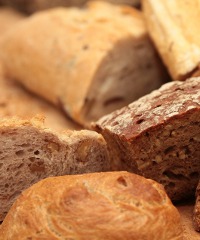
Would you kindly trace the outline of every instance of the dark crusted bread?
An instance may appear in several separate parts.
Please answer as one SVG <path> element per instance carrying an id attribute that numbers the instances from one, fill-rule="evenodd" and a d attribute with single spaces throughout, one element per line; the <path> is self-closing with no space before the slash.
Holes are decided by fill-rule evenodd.
<path id="1" fill-rule="evenodd" d="M 41 123 L 36 119 L 29 121 L 14 119 L 12 120 L 8 119 L 0 121 L 0 221 L 4 218 L 11 205 L 16 198 L 22 191 L 41 179 L 51 176 L 57 176 L 69 174 L 74 174 L 109 170 L 108 169 L 108 163 L 109 165 L 106 144 L 101 135 L 91 131 L 86 130 L 78 131 L 67 131 L 61 134 L 54 133 L 53 131 L 44 128 Z"/>
<path id="2" fill-rule="evenodd" d="M 182 240 L 182 229 L 180 223 L 180 216 L 177 210 L 172 204 L 161 185 L 153 181 L 131 173 L 123 172 L 110 172 L 106 173 L 98 173 L 50 178 L 41 181 L 24 191 L 11 208 L 3 223 L 0 227 L 0 239 L 5 240 L 46 239 L 98 240 Z"/>
<path id="3" fill-rule="evenodd" d="M 196 190 L 196 201 L 193 214 L 193 221 L 194 227 L 196 231 L 200 231 L 200 180 Z"/>
<path id="4" fill-rule="evenodd" d="M 97 131 L 103 134 L 109 146 L 111 152 L 112 162 L 112 168 L 115 170 L 126 170 L 140 174 L 146 177 L 151 178 L 163 184 L 171 199 L 178 200 L 188 197 L 194 193 L 199 179 L 200 169 L 200 78 L 192 78 L 184 82 L 177 81 L 165 84 L 158 90 L 154 91 L 150 94 L 143 97 L 131 104 L 100 119 L 94 126 Z"/>

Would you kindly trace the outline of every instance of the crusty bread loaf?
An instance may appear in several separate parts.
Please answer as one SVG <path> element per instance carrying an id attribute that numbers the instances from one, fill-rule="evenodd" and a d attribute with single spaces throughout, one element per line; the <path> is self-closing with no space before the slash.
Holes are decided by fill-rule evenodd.
<path id="1" fill-rule="evenodd" d="M 184 82 L 176 81 L 164 85 L 158 90 L 154 91 L 150 94 L 143 97 L 129 105 L 102 118 L 94 126 L 97 131 L 103 134 L 109 146 L 111 152 L 112 162 L 112 168 L 115 170 L 128 170 L 142 175 L 146 177 L 151 178 L 163 184 L 167 192 L 172 200 L 179 200 L 191 196 L 195 191 L 200 174 L 200 78 L 191 78 Z"/>
<path id="2" fill-rule="evenodd" d="M 123 7 L 101 2 L 94 2 L 89 4 L 87 8 L 81 9 L 74 8 L 68 9 L 61 8 L 38 13 L 19 24 L 2 39 L 0 46 L 0 54 L 6 70 L 9 75 L 24 84 L 27 88 L 52 102 L 57 105 L 62 106 L 66 113 L 81 124 L 92 120 L 96 120 L 103 115 L 121 107 L 129 103 L 148 92 L 156 88 L 162 84 L 163 69 L 159 62 L 155 51 L 148 37 L 141 12 L 129 7 Z"/>
<path id="3" fill-rule="evenodd" d="M 97 173 L 73 176 L 65 176 L 53 178 L 49 178 L 41 181 L 24 191 L 14 204 L 0 227 L 0 239 L 14 240 L 33 239 L 65 239 L 88 240 L 132 240 L 175 240 L 182 239 L 182 231 L 180 223 L 180 216 L 177 210 L 172 204 L 162 186 L 152 180 L 148 180 L 140 176 L 126 172 L 110 172 L 106 173 Z"/>
<path id="4" fill-rule="evenodd" d="M 174 80 L 180 80 L 185 79 L 193 75 L 200 75 L 199 69 L 200 57 L 200 38 L 198 33 L 199 31 L 200 14 L 199 16 L 200 8 L 200 1 L 198 0 L 187 1 L 175 0 L 171 1 L 161 0 L 157 1 L 153 0 L 143 0 L 143 8 L 149 33 L 153 40 L 158 50 L 170 73 Z"/>
<path id="5" fill-rule="evenodd" d="M 196 231 L 200 231 L 200 180 L 196 190 L 196 201 L 194 209 L 193 218 L 194 227 Z"/>
<path id="6" fill-rule="evenodd" d="M 44 123 L 46 127 L 51 128 L 57 131 L 68 129 L 75 129 L 79 130 L 81 127 L 66 118 L 60 109 L 58 109 L 45 101 L 45 100 L 41 99 L 22 88 L 17 82 L 11 80 L 3 76 L 3 73 L 1 73 L 1 63 L 0 65 L 0 87 L 1 91 L 0 98 L 0 117 L 2 118 L 7 117 L 5 118 L 13 117 L 17 116 L 24 119 L 31 118 L 37 115 L 43 116 L 45 119 Z"/>
<path id="7" fill-rule="evenodd" d="M 83 6 L 86 2 L 90 1 L 88 0 L 33 0 L 29 1 L 25 0 L 0 0 L 3 3 L 11 6 L 28 13 L 32 13 L 39 10 L 43 10 L 49 8 L 60 6 L 68 7 L 73 6 Z M 114 4 L 127 4 L 138 7 L 140 4 L 140 0 L 104 0 L 102 1 L 109 2 L 110 2 Z"/>
<path id="8" fill-rule="evenodd" d="M 45 129 L 37 119 L 30 121 L 15 119 L 7 119 L 0 122 L 0 204 L 0 221 L 4 218 L 11 205 L 18 195 L 25 189 L 34 183 L 49 176 L 56 176 L 68 174 L 74 174 L 109 170 L 109 165 L 106 144 L 102 136 L 94 132 L 86 130 L 78 131 L 67 131 L 61 134 L 57 134 L 47 129 Z"/>

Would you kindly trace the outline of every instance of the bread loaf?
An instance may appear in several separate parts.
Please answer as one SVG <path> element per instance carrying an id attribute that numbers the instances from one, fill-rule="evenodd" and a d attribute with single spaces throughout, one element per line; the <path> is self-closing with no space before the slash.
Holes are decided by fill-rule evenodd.
<path id="1" fill-rule="evenodd" d="M 199 179 L 200 173 L 200 143 L 199 139 L 200 133 L 200 78 L 191 78 L 184 82 L 176 81 L 163 85 L 160 89 L 152 92 L 129 105 L 106 116 L 100 119 L 94 126 L 97 131 L 103 134 L 109 146 L 111 152 L 112 162 L 112 168 L 115 170 L 126 170 L 137 173 L 146 177 L 151 178 L 163 184 L 168 194 L 172 200 L 179 200 L 193 195 Z"/>
<path id="2" fill-rule="evenodd" d="M 0 118 L 8 118 L 17 116 L 24 119 L 31 118 L 37 115 L 43 116 L 45 120 L 44 125 L 49 128 L 51 128 L 57 131 L 68 129 L 75 129 L 79 130 L 80 126 L 67 119 L 61 111 L 42 99 L 41 99 L 27 91 L 18 83 L 9 79 L 4 76 L 0 68 L 0 87 L 1 91 L 0 98 Z M 1 69 L 1 63 L 0 66 Z"/>
<path id="3" fill-rule="evenodd" d="M 60 6 L 70 7 L 71 6 L 83 6 L 85 3 L 89 1 L 89 0 L 45 0 L 30 0 L 32 1 L 22 0 L 0 0 L 0 2 L 2 1 L 2 3 L 6 4 L 28 13 L 32 13 L 39 10 L 43 10 L 49 8 Z M 110 2 L 114 4 L 127 4 L 138 7 L 140 4 L 140 0 L 104 0 L 102 1 L 109 2 Z"/>
<path id="4" fill-rule="evenodd" d="M 111 4 L 100 2 L 94 2 L 89 4 L 87 8 L 81 9 L 72 8 L 68 9 L 61 8 L 38 13 L 19 24 L 2 39 L 0 46 L 0 52 L 1 58 L 7 72 L 10 76 L 24 84 L 24 86 L 58 106 L 62 106 L 65 112 L 79 123 L 83 124 L 99 118 L 103 115 L 123 106 L 129 103 L 148 92 L 160 86 L 162 83 L 163 70 L 155 51 L 148 37 L 141 13 L 133 8 L 127 7 L 115 6 Z"/>
<path id="5" fill-rule="evenodd" d="M 196 201 L 194 209 L 193 217 L 193 221 L 195 230 L 200 232 L 200 181 L 199 183 L 196 190 Z"/>
<path id="6" fill-rule="evenodd" d="M 53 178 L 49 178 L 41 181 L 24 191 L 14 204 L 0 227 L 0 239 L 14 240 L 33 239 L 65 239 L 88 240 L 101 240 L 105 239 L 114 240 L 129 240 L 133 239 L 142 240 L 175 240 L 182 239 L 182 230 L 180 224 L 180 217 L 177 210 L 172 204 L 161 185 L 151 180 L 148 180 L 140 176 L 125 172 L 111 172 L 71 176 L 65 176 Z"/>
<path id="7" fill-rule="evenodd" d="M 174 80 L 182 80 L 194 75 L 199 76 L 200 48 L 199 26 L 200 16 L 199 14 L 200 10 L 200 0 L 186 1 L 175 0 L 171 1 L 161 0 L 157 1 L 153 0 L 143 0 L 143 8 L 149 33 L 157 48 L 170 73 Z"/>
<path id="8" fill-rule="evenodd" d="M 67 131 L 62 134 L 57 134 L 47 129 L 45 129 L 37 119 L 30 121 L 15 119 L 8 119 L 0 121 L 0 204 L 0 219 L 2 221 L 13 202 L 20 193 L 34 183 L 49 176 L 57 176 L 69 174 L 75 174 L 89 172 L 103 171 L 108 170 L 109 165 L 109 161 L 107 153 L 106 144 L 102 136 L 94 132 L 86 130 L 78 131 Z"/>

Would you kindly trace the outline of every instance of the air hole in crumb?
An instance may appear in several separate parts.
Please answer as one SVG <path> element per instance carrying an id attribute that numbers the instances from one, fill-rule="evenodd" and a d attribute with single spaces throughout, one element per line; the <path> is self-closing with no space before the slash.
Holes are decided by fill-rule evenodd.
<path id="1" fill-rule="evenodd" d="M 149 133 L 147 131 L 145 134 L 146 137 L 149 137 Z"/>
<path id="2" fill-rule="evenodd" d="M 169 179 L 176 180 L 185 180 L 188 178 L 181 174 L 176 174 L 169 170 L 167 170 L 163 172 L 163 175 L 167 176 Z"/>
<path id="3" fill-rule="evenodd" d="M 7 182 L 4 186 L 6 187 L 4 188 L 8 188 L 9 186 L 9 184 Z"/>
<path id="4" fill-rule="evenodd" d="M 39 150 L 37 150 L 33 152 L 35 153 L 33 154 L 38 155 L 40 153 Z"/>
<path id="5" fill-rule="evenodd" d="M 178 87 L 174 90 L 176 91 L 180 90 L 178 91 L 183 91 L 183 89 L 179 87 Z"/>
<path id="6" fill-rule="evenodd" d="M 32 162 L 33 162 L 37 159 L 35 157 L 31 157 L 28 159 Z M 29 165 L 28 164 L 28 166 L 29 166 Z"/>
<path id="7" fill-rule="evenodd" d="M 190 178 L 191 178 L 195 179 L 193 178 L 199 178 L 199 173 L 197 172 L 192 172 L 191 174 L 190 172 L 190 176 L 189 174 Z"/>
<path id="8" fill-rule="evenodd" d="M 16 152 L 16 154 L 19 158 L 20 157 L 24 155 L 24 151 L 22 150 L 20 150 Z"/>
<path id="9" fill-rule="evenodd" d="M 145 121 L 144 119 L 140 119 L 136 121 L 136 124 L 140 124 Z"/>
<path id="10" fill-rule="evenodd" d="M 117 179 L 117 180 L 119 184 L 125 187 L 127 187 L 127 183 L 125 179 L 124 180 L 124 176 L 123 178 L 122 176 Z"/>
<path id="11" fill-rule="evenodd" d="M 163 105 L 160 104 L 155 107 L 156 108 L 161 107 Z"/>
<path id="12" fill-rule="evenodd" d="M 174 146 L 169 146 L 171 147 L 166 148 L 164 151 L 165 154 L 167 154 L 174 150 Z"/>

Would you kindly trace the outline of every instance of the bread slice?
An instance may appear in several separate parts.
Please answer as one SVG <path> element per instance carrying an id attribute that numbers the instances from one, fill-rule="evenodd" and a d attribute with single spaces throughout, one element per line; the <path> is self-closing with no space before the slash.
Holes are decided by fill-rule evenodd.
<path id="1" fill-rule="evenodd" d="M 163 184 L 167 192 L 172 200 L 179 200 L 193 195 L 199 179 L 200 173 L 200 142 L 199 138 L 200 134 L 200 78 L 191 78 L 184 82 L 176 81 L 163 85 L 160 89 L 152 92 L 129 105 L 102 118 L 94 125 L 95 129 L 103 135 L 108 143 L 112 159 L 112 168 L 115 170 L 126 170 L 137 173 L 146 177 L 151 178 Z"/>
<path id="2" fill-rule="evenodd" d="M 0 2 L 11 6 L 28 13 L 32 13 L 36 11 L 42 10 L 59 6 L 69 7 L 76 6 L 82 7 L 86 2 L 90 1 L 88 0 L 44 0 L 33 0 L 29 1 L 25 0 L 0 0 Z M 104 0 L 102 1 L 110 2 L 114 4 L 127 4 L 138 7 L 139 5 L 140 7 L 140 0 Z"/>
<path id="3" fill-rule="evenodd" d="M 45 118 L 44 124 L 46 127 L 51 128 L 57 131 L 68 129 L 74 129 L 79 130 L 82 128 L 70 120 L 66 118 L 61 109 L 57 109 L 53 106 L 44 100 L 39 98 L 31 93 L 26 91 L 20 84 L 10 79 L 6 78 L 3 74 L 3 69 L 1 70 L 1 63 L 0 65 L 0 118 L 6 118 L 14 117 L 16 116 L 25 119 L 34 117 L 38 115 Z"/>
<path id="4" fill-rule="evenodd" d="M 199 16 L 200 9 L 199 0 L 187 1 L 174 0 L 172 1 L 161 0 L 157 1 L 153 0 L 143 0 L 143 8 L 149 33 L 157 48 L 170 73 L 174 80 L 182 80 L 194 75 L 199 76 L 200 74 L 199 68 L 200 64 L 200 45 L 199 28 L 200 14 Z"/>
<path id="5" fill-rule="evenodd" d="M 61 134 L 57 134 L 50 130 L 43 127 L 40 122 L 36 119 L 28 121 L 16 119 L 8 119 L 0 121 L 0 204 L 0 220 L 3 220 L 7 212 L 14 201 L 21 192 L 22 191 L 41 179 L 51 176 L 55 176 L 101 171 L 109 170 L 109 161 L 107 151 L 106 144 L 102 136 L 92 131 L 85 130 L 79 131 L 67 131 Z"/>
<path id="6" fill-rule="evenodd" d="M 62 106 L 65 112 L 79 123 L 83 124 L 99 118 L 105 114 L 126 105 L 141 96 L 160 86 L 162 83 L 163 69 L 148 36 L 141 13 L 130 7 L 123 7 L 101 2 L 94 2 L 89 4 L 87 8 L 81 9 L 71 8 L 69 9 L 61 8 L 38 13 L 28 19 L 25 20 L 6 35 L 2 40 L 0 46 L 0 54 L 6 70 L 9 75 L 23 84 L 27 88 L 58 106 Z"/>
<path id="7" fill-rule="evenodd" d="M 200 232 L 200 180 L 196 190 L 196 201 L 193 214 L 193 221 L 194 227 L 196 231 Z"/>
<path id="8" fill-rule="evenodd" d="M 172 204 L 162 186 L 152 180 L 148 180 L 140 176 L 126 172 L 108 172 L 106 173 L 97 173 L 72 176 L 65 176 L 53 178 L 49 178 L 41 181 L 24 191 L 14 204 L 0 227 L 0 239 L 14 239 L 18 240 L 25 239 L 67 239 L 96 240 L 108 239 L 111 240 L 128 240 L 132 239 L 143 240 L 177 240 L 182 239 L 182 231 L 180 223 L 180 216 L 177 210 Z"/>

